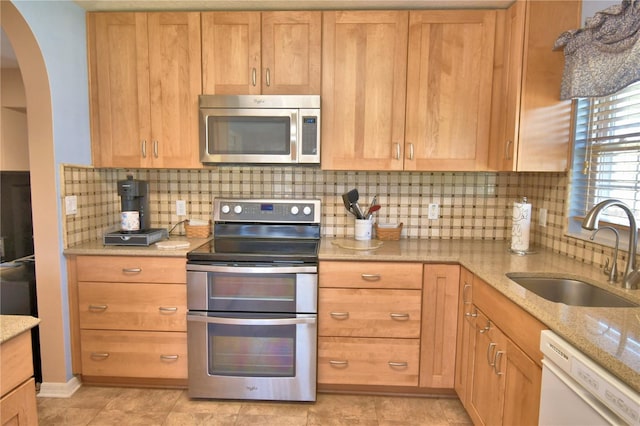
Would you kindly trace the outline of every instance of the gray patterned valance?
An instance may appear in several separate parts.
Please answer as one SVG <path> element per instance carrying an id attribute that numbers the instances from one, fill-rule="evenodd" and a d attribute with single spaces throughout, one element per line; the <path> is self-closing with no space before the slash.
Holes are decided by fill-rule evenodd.
<path id="1" fill-rule="evenodd" d="M 560 35 L 555 44 L 554 49 L 564 48 L 565 64 L 561 89 L 561 99 L 569 99 L 579 97 L 599 97 L 614 93 L 634 82 L 640 80 L 640 0 L 623 0 L 621 4 L 613 6 L 596 13 L 594 17 L 588 19 L 584 28 L 568 31 Z"/>

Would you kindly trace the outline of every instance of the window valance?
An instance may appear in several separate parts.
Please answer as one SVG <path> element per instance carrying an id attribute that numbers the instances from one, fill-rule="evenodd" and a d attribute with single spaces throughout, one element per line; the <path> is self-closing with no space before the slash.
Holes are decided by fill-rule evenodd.
<path id="1" fill-rule="evenodd" d="M 588 19 L 584 28 L 568 31 L 560 35 L 555 44 L 554 49 L 564 48 L 565 64 L 561 88 L 561 100 L 582 97 L 599 97 L 614 93 L 640 79 L 640 0 L 623 0 L 621 4 L 615 5 L 596 13 L 594 17 Z"/>

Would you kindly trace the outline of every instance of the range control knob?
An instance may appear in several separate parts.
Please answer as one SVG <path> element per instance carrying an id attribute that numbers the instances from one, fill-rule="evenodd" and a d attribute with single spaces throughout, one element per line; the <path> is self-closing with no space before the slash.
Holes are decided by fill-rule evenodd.
<path id="1" fill-rule="evenodd" d="M 228 214 L 230 211 L 230 207 L 227 205 L 223 205 L 221 208 L 221 212 L 224 214 Z"/>
<path id="2" fill-rule="evenodd" d="M 305 206 L 303 209 L 303 214 L 306 216 L 310 215 L 312 212 L 312 210 L 310 206 Z"/>
<path id="3" fill-rule="evenodd" d="M 242 206 L 240 205 L 236 205 L 234 208 L 234 213 L 239 214 L 241 214 L 243 210 Z"/>
<path id="4" fill-rule="evenodd" d="M 293 215 L 297 215 L 299 212 L 299 208 L 296 206 L 292 206 L 290 210 L 291 214 Z"/>

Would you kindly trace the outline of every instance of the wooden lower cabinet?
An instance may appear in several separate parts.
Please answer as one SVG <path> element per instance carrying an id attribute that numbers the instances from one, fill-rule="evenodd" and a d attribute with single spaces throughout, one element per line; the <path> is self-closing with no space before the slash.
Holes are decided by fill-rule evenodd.
<path id="1" fill-rule="evenodd" d="M 0 406 L 0 426 L 30 426 L 38 424 L 35 382 L 33 375 L 31 331 L 27 330 L 16 336 L 1 343 L 0 348 L 0 389 L 1 393 Z"/>
<path id="2" fill-rule="evenodd" d="M 35 381 L 34 377 L 30 379 L 0 399 L 0 425 L 5 426 L 32 426 L 38 424 Z"/>
<path id="3" fill-rule="evenodd" d="M 117 256 L 76 256 L 69 259 L 69 289 L 72 325 L 73 373 L 81 374 L 84 382 L 150 386 L 186 386 L 187 381 L 186 290 L 185 258 Z"/>
<path id="4" fill-rule="evenodd" d="M 337 337 L 320 337 L 318 341 L 318 372 L 319 382 L 327 384 L 360 385 L 402 386 L 418 386 L 420 344 L 418 339 L 351 338 Z"/>
<path id="5" fill-rule="evenodd" d="M 465 323 L 459 328 L 458 341 L 458 348 L 461 352 L 458 357 L 455 388 L 465 408 L 476 425 L 537 425 L 542 371 L 541 363 L 542 355 L 539 349 L 540 332 L 546 327 L 493 288 L 467 271 L 462 274 L 459 304 L 459 318 L 464 318 Z M 466 334 L 466 330 L 471 330 L 471 334 Z"/>

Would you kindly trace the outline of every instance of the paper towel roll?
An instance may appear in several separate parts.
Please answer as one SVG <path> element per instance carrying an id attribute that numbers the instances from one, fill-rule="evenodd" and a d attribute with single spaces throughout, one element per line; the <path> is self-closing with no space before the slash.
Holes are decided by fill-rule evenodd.
<path id="1" fill-rule="evenodd" d="M 513 214 L 512 235 L 511 250 L 521 252 L 526 252 L 529 248 L 529 244 L 531 221 L 531 212 L 532 206 L 527 201 L 525 197 L 522 202 L 515 202 L 513 206 Z"/>

